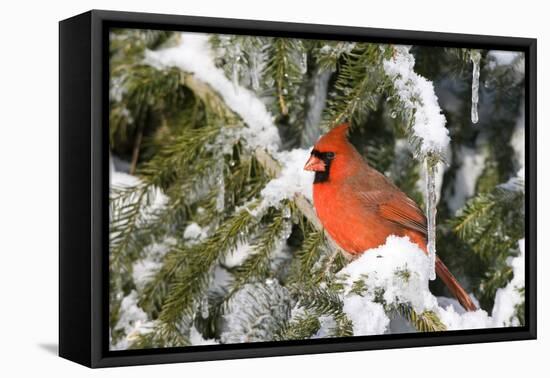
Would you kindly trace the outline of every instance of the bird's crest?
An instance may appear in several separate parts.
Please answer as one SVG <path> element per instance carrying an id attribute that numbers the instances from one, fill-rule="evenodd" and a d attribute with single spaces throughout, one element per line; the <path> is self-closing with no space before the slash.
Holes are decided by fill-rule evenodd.
<path id="1" fill-rule="evenodd" d="M 330 151 L 334 152 L 343 148 L 346 148 L 349 144 L 347 137 L 349 129 L 349 124 L 344 123 L 335 127 L 327 133 L 321 137 L 315 145 L 315 149 L 321 152 Z"/>

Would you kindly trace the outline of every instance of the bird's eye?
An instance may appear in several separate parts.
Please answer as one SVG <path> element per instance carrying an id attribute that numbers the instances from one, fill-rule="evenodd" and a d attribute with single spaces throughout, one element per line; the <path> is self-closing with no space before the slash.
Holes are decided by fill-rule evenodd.
<path id="1" fill-rule="evenodd" d="M 327 158 L 330 159 L 334 159 L 335 155 L 333 152 L 327 152 L 326 155 Z"/>

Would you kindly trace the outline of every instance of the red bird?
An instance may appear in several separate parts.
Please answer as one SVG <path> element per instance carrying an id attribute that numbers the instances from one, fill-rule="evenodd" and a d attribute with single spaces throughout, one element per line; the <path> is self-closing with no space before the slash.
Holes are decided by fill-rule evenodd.
<path id="1" fill-rule="evenodd" d="M 353 255 L 358 255 L 369 249 L 377 247 L 385 243 L 388 235 L 407 236 L 427 254 L 427 229 L 425 216 L 416 203 L 378 171 L 371 167 L 347 139 L 348 125 L 343 123 L 321 137 L 314 147 L 304 169 L 315 172 L 313 191 L 314 205 L 319 219 L 330 236 L 342 249 Z M 466 310 L 475 312 L 476 306 L 463 288 L 441 260 L 436 258 L 436 273 Z"/>

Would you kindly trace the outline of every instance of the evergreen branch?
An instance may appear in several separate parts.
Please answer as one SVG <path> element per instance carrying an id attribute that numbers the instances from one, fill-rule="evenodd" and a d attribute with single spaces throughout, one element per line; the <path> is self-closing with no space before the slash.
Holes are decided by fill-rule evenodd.
<path id="1" fill-rule="evenodd" d="M 318 316 L 310 314 L 306 314 L 304 315 L 298 316 L 293 319 L 285 324 L 274 336 L 274 340 L 280 341 L 289 340 L 299 340 L 308 339 L 316 333 L 320 329 L 320 324 Z"/>
<path id="2" fill-rule="evenodd" d="M 209 40 L 213 49 L 218 50 L 219 55 L 223 63 L 223 68 L 226 75 L 234 84 L 246 86 L 257 92 L 263 87 L 264 81 L 262 77 L 264 69 L 265 49 L 269 42 L 272 38 L 256 36 L 226 35 L 212 35 Z"/>
<path id="3" fill-rule="evenodd" d="M 139 334 L 130 344 L 129 349 L 149 349 L 156 348 L 179 347 L 192 345 L 187 334 L 182 333 L 178 327 L 171 326 L 171 325 L 159 322 L 155 322 L 155 324 L 151 329 L 144 333 Z"/>
<path id="4" fill-rule="evenodd" d="M 212 266 L 220 258 L 235 247 L 238 242 L 242 242 L 249 237 L 257 222 L 248 210 L 244 209 L 229 218 L 204 242 L 197 248 L 196 252 L 187 256 L 188 260 L 183 269 L 178 272 L 171 286 L 159 316 L 160 320 L 166 323 L 176 323 L 185 315 L 191 315 L 194 310 L 196 299 L 202 295 L 207 286 Z"/>
<path id="5" fill-rule="evenodd" d="M 231 111 L 216 92 L 207 84 L 202 82 L 192 75 L 182 72 L 182 79 L 203 101 L 207 101 L 211 107 L 217 108 L 216 113 L 219 117 L 227 117 L 234 121 L 239 117 Z M 258 148 L 253 153 L 255 158 L 266 173 L 272 177 L 277 177 L 281 172 L 281 164 L 275 159 L 264 149 Z M 322 229 L 322 226 L 310 201 L 301 194 L 296 194 L 293 202 L 302 214 L 318 229 Z M 332 239 L 327 236 L 327 243 L 332 250 L 340 250 L 343 255 L 349 258 L 349 255 L 342 251 Z M 200 147 L 201 145 L 199 141 L 192 141 L 190 147 Z"/>
<path id="6" fill-rule="evenodd" d="M 111 60 L 139 60 L 146 49 L 156 49 L 170 39 L 175 33 L 171 31 L 134 29 L 121 29 L 115 28 L 111 30 L 110 41 L 110 54 Z"/>
<path id="7" fill-rule="evenodd" d="M 120 94 L 111 96 L 110 131 L 110 140 L 112 147 L 129 140 L 140 139 L 139 135 L 144 133 L 151 123 L 149 119 L 151 112 L 163 109 L 171 109 L 179 107 L 183 101 L 183 93 L 180 87 L 180 77 L 179 72 L 176 68 L 164 69 L 159 69 L 146 65 L 139 64 L 137 65 L 123 65 L 115 66 L 111 71 L 111 92 Z M 134 145 L 134 155 L 136 154 Z"/>
<path id="8" fill-rule="evenodd" d="M 343 56 L 351 53 L 356 46 L 356 42 L 330 41 L 318 41 L 318 47 L 313 51 L 318 65 L 321 70 L 336 71 L 339 66 Z"/>
<path id="9" fill-rule="evenodd" d="M 268 276 L 269 272 L 271 256 L 272 252 L 280 241 L 280 238 L 287 225 L 288 220 L 283 217 L 284 208 L 273 210 L 273 214 L 267 215 L 271 220 L 262 232 L 259 239 L 253 248 L 252 254 L 235 270 L 234 275 L 233 291 L 237 290 L 244 284 L 253 280 L 260 280 Z"/>
<path id="10" fill-rule="evenodd" d="M 448 330 L 445 325 L 433 311 L 425 311 L 419 314 L 409 305 L 403 304 L 398 304 L 394 310 L 400 314 L 415 327 L 416 330 L 420 332 L 440 332 Z"/>
<path id="11" fill-rule="evenodd" d="M 377 79 L 381 74 L 379 67 L 382 58 L 382 54 L 377 44 L 356 44 L 353 51 L 343 55 L 343 61 L 334 86 L 337 93 L 328 100 L 328 107 L 324 123 L 326 129 L 330 129 L 345 121 L 349 121 L 352 125 L 359 124 L 364 121 L 369 110 L 375 110 L 377 106 L 377 98 L 380 91 L 380 87 Z"/>
<path id="12" fill-rule="evenodd" d="M 461 211 L 460 215 L 453 220 L 453 229 L 460 237 L 464 239 L 472 232 L 480 226 L 480 223 L 497 203 L 493 195 L 485 194 L 481 194 L 472 201 L 468 202 L 465 207 Z"/>
<path id="13" fill-rule="evenodd" d="M 484 258 L 494 259 L 495 253 L 507 253 L 517 245 L 517 241 L 523 237 L 524 231 L 524 191 L 515 189 L 511 190 L 502 186 L 498 186 L 492 192 L 480 194 L 467 202 L 455 218 L 450 221 L 450 225 L 460 238 L 472 246 L 474 251 Z M 495 223 L 495 219 L 500 220 Z"/>
<path id="14" fill-rule="evenodd" d="M 324 231 L 320 230 L 308 230 L 308 231 L 300 249 L 296 254 L 299 261 L 299 280 L 302 282 L 308 282 L 314 275 L 314 266 L 319 261 L 325 241 Z"/>
<path id="15" fill-rule="evenodd" d="M 298 302 L 297 305 L 316 314 L 318 317 L 324 315 L 332 316 L 336 323 L 335 327 L 331 331 L 332 336 L 339 337 L 352 336 L 353 332 L 352 323 L 343 311 L 343 302 L 338 293 L 321 287 L 317 285 L 292 285 L 289 289 L 292 296 L 296 298 Z"/>
<path id="16" fill-rule="evenodd" d="M 304 47 L 302 41 L 296 39 L 280 38 L 275 38 L 267 49 L 268 61 L 266 69 L 266 74 L 273 78 L 275 83 L 279 107 L 282 115 L 287 115 L 289 110 L 289 100 L 294 90 L 293 86 L 300 82 L 302 73 L 296 57 L 297 54 L 305 54 Z"/>
<path id="17" fill-rule="evenodd" d="M 111 271 L 123 273 L 128 271 L 128 263 L 124 263 L 129 259 L 128 253 L 135 239 L 135 235 L 143 220 L 142 208 L 149 206 L 151 199 L 151 187 L 148 185 L 141 184 L 133 187 L 119 188 L 113 188 L 110 203 L 110 242 L 109 264 Z"/>
<path id="18" fill-rule="evenodd" d="M 147 162 L 138 170 L 138 174 L 147 182 L 152 185 L 162 188 L 168 188 L 173 181 L 178 177 L 185 176 L 189 169 L 196 161 L 200 157 L 208 153 L 203 147 L 214 141 L 220 131 L 219 127 L 212 126 L 202 128 L 183 131 L 169 143 L 164 146 L 151 160 Z"/>

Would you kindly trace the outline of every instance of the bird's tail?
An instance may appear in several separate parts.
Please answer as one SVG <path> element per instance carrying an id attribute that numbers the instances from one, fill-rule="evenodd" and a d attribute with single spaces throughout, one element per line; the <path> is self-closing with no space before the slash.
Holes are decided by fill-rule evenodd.
<path id="1" fill-rule="evenodd" d="M 464 308 L 468 311 L 476 311 L 477 307 L 472 300 L 468 294 L 449 270 L 440 258 L 436 256 L 436 265 L 435 267 L 437 276 L 439 277 Z"/>
<path id="2" fill-rule="evenodd" d="M 436 261 L 435 268 L 437 276 L 441 279 L 453 295 L 467 311 L 476 311 L 477 307 L 468 294 L 440 258 L 436 255 Z M 426 241 L 424 237 L 420 237 L 416 232 L 406 235 L 410 237 L 413 242 L 417 243 L 424 252 L 428 255 L 428 251 Z"/>

